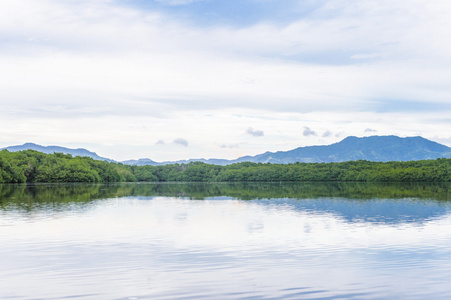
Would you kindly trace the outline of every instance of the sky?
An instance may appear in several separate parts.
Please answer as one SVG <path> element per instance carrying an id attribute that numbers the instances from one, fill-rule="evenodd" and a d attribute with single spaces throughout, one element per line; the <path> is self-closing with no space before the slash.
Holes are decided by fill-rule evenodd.
<path id="1" fill-rule="evenodd" d="M 271 151 L 284 151 L 303 146 L 333 144 L 348 136 L 397 135 L 402 137 L 420 136 L 451 147 L 451 1 L 435 0 L 91 0 L 13 0 L 0 2 L 0 147 L 32 143 L 89 149 L 102 156 L 117 160 L 145 158 L 161 161 L 195 158 L 222 158 L 229 159 Z"/>

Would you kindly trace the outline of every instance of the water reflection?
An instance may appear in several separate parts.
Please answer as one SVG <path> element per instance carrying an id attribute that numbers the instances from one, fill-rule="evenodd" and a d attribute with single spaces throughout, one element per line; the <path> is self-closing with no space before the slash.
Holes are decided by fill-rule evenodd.
<path id="1" fill-rule="evenodd" d="M 0 298 L 11 299 L 276 299 L 447 299 L 451 297 L 451 219 L 447 185 L 372 185 L 331 183 L 326 185 L 316 184 L 126 184 L 104 185 L 1 185 L 0 231 Z"/>
<path id="2" fill-rule="evenodd" d="M 451 184 L 447 183 L 436 184 L 426 183 L 395 184 L 371 183 L 345 183 L 332 182 L 328 183 L 236 183 L 230 184 L 186 183 L 172 183 L 161 184 L 155 183 L 91 184 L 47 184 L 25 185 L 0 185 L 0 213 L 8 211 L 30 216 L 46 213 L 58 213 L 69 211 L 88 209 L 96 200 L 112 198 L 131 197 L 174 197 L 195 200 L 215 199 L 219 200 L 234 199 L 254 201 L 262 205 L 287 205 L 292 209 L 302 211 L 311 211 L 335 213 L 350 221 L 383 222 L 389 223 L 404 222 L 421 222 L 446 214 L 449 208 L 448 202 L 451 198 L 449 192 Z M 351 206 L 349 201 L 354 201 Z"/>

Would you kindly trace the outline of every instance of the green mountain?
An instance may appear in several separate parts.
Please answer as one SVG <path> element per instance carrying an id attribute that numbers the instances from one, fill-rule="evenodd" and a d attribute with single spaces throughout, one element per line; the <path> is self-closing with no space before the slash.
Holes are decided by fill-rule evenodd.
<path id="1" fill-rule="evenodd" d="M 48 154 L 57 153 L 71 154 L 73 156 L 79 156 L 90 157 L 96 160 L 108 161 L 109 162 L 114 162 L 114 160 L 98 156 L 95 152 L 92 152 L 82 148 L 74 149 L 67 148 L 58 146 L 43 146 L 32 143 L 26 143 L 22 145 L 12 146 L 0 149 L 1 150 L 7 149 L 9 152 L 13 152 L 27 150 L 35 150 L 44 153 Z"/>

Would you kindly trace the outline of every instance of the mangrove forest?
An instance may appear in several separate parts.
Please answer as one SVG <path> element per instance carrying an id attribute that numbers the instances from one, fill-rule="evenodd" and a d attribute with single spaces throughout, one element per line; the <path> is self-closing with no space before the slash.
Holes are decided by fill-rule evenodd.
<path id="1" fill-rule="evenodd" d="M 87 157 L 74 157 L 69 154 L 58 153 L 46 154 L 32 150 L 12 152 L 3 149 L 0 153 L 0 183 L 75 182 L 180 182 L 273 182 L 284 181 L 288 182 L 313 181 L 369 182 L 451 182 L 451 159 L 441 158 L 433 160 L 377 162 L 363 160 L 334 163 L 307 163 L 277 164 L 244 162 L 224 166 L 195 162 L 187 164 L 176 164 L 152 166 L 131 166 L 118 163 L 97 160 Z"/>

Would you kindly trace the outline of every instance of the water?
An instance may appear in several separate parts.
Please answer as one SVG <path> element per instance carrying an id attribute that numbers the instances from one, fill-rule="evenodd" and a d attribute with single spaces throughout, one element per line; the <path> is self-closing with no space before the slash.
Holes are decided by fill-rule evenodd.
<path id="1" fill-rule="evenodd" d="M 65 185 L 0 185 L 0 299 L 288 299 L 451 299 L 451 207 L 448 184 L 439 185 L 417 184 L 406 185 L 342 184 L 337 183 L 315 184 L 165 184 Z"/>

